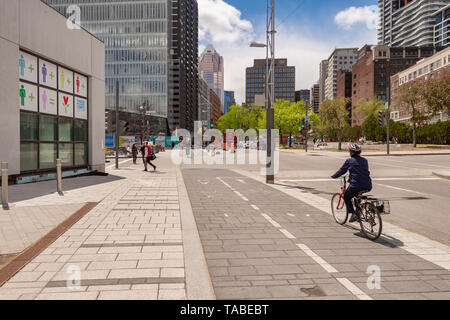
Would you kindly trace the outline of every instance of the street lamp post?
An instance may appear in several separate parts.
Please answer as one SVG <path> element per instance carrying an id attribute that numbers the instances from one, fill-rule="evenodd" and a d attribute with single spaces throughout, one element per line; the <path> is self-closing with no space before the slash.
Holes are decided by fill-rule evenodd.
<path id="1" fill-rule="evenodd" d="M 260 48 L 266 47 L 266 64 L 265 87 L 265 106 L 267 114 L 267 121 L 266 125 L 267 129 L 267 159 L 266 184 L 274 184 L 274 162 L 275 158 L 274 155 L 275 147 L 273 143 L 272 131 L 274 128 L 274 115 L 275 93 L 275 32 L 275 0 L 267 0 L 267 17 L 266 44 L 252 42 L 249 47 Z"/>

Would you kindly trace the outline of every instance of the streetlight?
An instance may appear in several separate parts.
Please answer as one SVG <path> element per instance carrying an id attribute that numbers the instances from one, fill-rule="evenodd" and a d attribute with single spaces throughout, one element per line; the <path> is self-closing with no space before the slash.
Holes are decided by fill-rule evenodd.
<path id="1" fill-rule="evenodd" d="M 267 114 L 267 121 L 266 125 L 267 129 L 267 159 L 266 184 L 274 184 L 275 177 L 274 176 L 274 163 L 275 159 L 272 141 L 272 131 L 274 128 L 274 113 L 275 91 L 274 85 L 275 81 L 275 4 L 275 0 L 267 0 L 267 19 L 266 44 L 252 42 L 249 47 L 256 48 L 266 48 L 266 64 L 265 87 L 265 106 Z"/>

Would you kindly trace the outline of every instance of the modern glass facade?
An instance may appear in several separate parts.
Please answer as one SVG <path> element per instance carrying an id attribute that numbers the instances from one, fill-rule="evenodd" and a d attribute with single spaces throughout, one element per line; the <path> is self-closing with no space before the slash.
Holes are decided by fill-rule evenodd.
<path id="1" fill-rule="evenodd" d="M 434 26 L 434 46 L 436 47 L 441 46 L 446 47 L 450 45 L 450 4 L 434 14 L 435 25 Z"/>
<path id="2" fill-rule="evenodd" d="M 115 89 L 116 81 L 119 81 L 120 96 L 120 110 L 133 113 L 139 113 L 139 106 L 144 105 L 149 106 L 156 116 L 168 117 L 168 4 L 167 0 L 148 0 L 144 1 L 134 0 L 42 0 L 66 17 L 68 5 L 77 5 L 81 10 L 81 26 L 104 42 L 106 50 L 105 54 L 106 64 L 105 74 L 106 80 L 106 109 L 115 110 Z"/>
<path id="3" fill-rule="evenodd" d="M 221 101 L 221 111 L 224 112 L 224 60 L 222 56 L 216 51 L 212 45 L 208 45 L 205 49 L 200 58 L 198 67 L 199 71 L 199 75 L 205 80 L 210 88 L 213 89 Z"/>

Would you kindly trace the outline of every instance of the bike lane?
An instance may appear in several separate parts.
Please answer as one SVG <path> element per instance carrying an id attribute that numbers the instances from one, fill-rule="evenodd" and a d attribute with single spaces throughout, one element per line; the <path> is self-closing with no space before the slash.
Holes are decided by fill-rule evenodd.
<path id="1" fill-rule="evenodd" d="M 403 249 L 407 247 L 400 239 L 383 235 L 376 243 L 363 237 L 358 225 L 342 227 L 336 224 L 331 216 L 317 208 L 249 177 L 227 170 L 201 169 L 203 170 L 187 169 L 183 171 L 188 190 L 197 190 L 198 195 L 190 195 L 193 209 L 218 299 L 244 298 L 357 299 L 450 299 L 450 271 Z M 415 245 L 430 253 L 437 250 L 416 241 Z"/>

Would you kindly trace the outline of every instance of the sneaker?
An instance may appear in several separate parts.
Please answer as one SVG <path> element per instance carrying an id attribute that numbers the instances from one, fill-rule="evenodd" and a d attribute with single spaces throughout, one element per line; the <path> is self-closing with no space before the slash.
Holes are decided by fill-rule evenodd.
<path id="1" fill-rule="evenodd" d="M 356 214 L 352 214 L 352 216 L 349 221 L 351 223 L 358 221 L 358 218 Z"/>
<path id="2" fill-rule="evenodd" d="M 157 167 L 155 165 L 154 170 L 155 173 Z"/>

